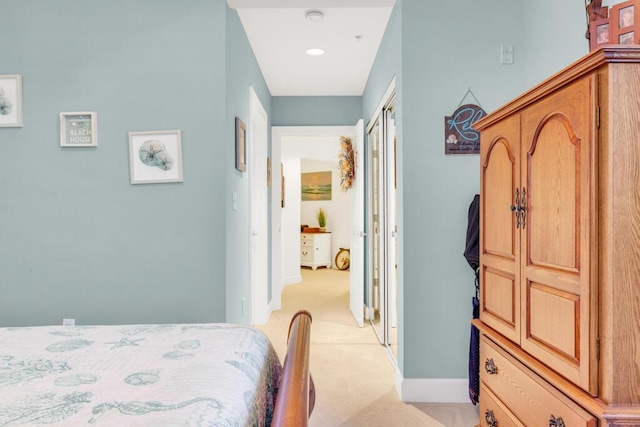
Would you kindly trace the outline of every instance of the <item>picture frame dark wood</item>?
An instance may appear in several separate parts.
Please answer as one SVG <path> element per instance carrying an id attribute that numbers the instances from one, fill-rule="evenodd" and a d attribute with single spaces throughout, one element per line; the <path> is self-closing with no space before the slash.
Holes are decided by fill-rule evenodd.
<path id="1" fill-rule="evenodd" d="M 611 44 L 637 44 L 640 40 L 640 5 L 638 5 L 636 0 L 630 0 L 615 5 L 611 7 L 609 16 L 610 24 L 610 30 L 609 39 Z"/>
<path id="2" fill-rule="evenodd" d="M 235 166 L 238 171 L 242 172 L 246 172 L 247 165 L 246 164 L 246 126 L 240 118 L 236 117 L 235 120 Z"/>
<path id="3" fill-rule="evenodd" d="M 592 51 L 603 45 L 608 44 L 614 43 L 610 41 L 611 33 L 610 26 L 610 22 L 609 18 L 592 21 L 590 24 L 590 39 L 589 37 L 590 45 L 590 50 Z"/>

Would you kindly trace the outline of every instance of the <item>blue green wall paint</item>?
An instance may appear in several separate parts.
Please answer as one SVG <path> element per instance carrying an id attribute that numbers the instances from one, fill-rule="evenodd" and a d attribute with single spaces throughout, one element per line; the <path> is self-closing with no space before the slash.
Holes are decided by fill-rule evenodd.
<path id="1" fill-rule="evenodd" d="M 398 290 L 398 366 L 404 378 L 466 378 L 473 281 L 473 273 L 463 256 L 469 203 L 479 190 L 479 155 L 445 156 L 443 118 L 455 110 L 469 88 L 486 111 L 490 112 L 584 54 L 584 5 L 576 0 L 560 5 L 550 0 L 531 2 L 495 1 L 491 8 L 472 0 L 440 3 L 436 6 L 421 0 L 397 0 L 363 96 L 363 113 L 365 122 L 369 120 L 394 75 L 397 87 L 399 217 Z M 514 45 L 515 61 L 512 65 L 500 64 L 500 46 L 504 44 Z M 557 43 L 549 50 L 546 42 L 563 38 L 572 33 L 573 43 Z M 544 22 L 534 13 L 542 10 L 554 17 L 551 23 Z"/>
<path id="2" fill-rule="evenodd" d="M 226 320 L 227 214 L 221 200 L 228 200 L 233 130 L 227 115 L 235 114 L 230 98 L 241 97 L 247 105 L 249 80 L 243 84 L 238 76 L 227 89 L 227 51 L 233 49 L 235 61 L 241 55 L 253 56 L 237 35 L 239 23 L 228 17 L 226 1 L 99 1 L 61 0 L 54 2 L 26 0 L 3 7 L 0 17 L 0 73 L 21 73 L 24 85 L 24 128 L 1 130 L 0 141 L 4 152 L 0 174 L 0 257 L 3 261 L 0 270 L 0 325 L 59 324 L 64 316 L 75 318 L 79 324 L 108 323 L 209 322 Z M 182 129 L 184 183 L 133 185 L 129 183 L 128 131 Z M 58 144 L 58 113 L 65 111 L 97 111 L 99 147 L 88 149 L 61 149 Z M 266 109 L 270 106 L 268 91 L 257 82 Z M 251 61 L 245 61 L 252 73 L 260 73 Z"/>
<path id="3" fill-rule="evenodd" d="M 273 96 L 272 101 L 272 126 L 300 126 L 355 125 L 362 117 L 362 98 L 358 96 Z"/>
<path id="4" fill-rule="evenodd" d="M 235 117 L 239 117 L 247 127 L 247 138 L 249 138 L 249 88 L 253 87 L 270 121 L 271 115 L 271 97 L 237 13 L 235 10 L 227 9 L 227 49 L 226 60 L 227 86 L 226 138 L 215 138 L 217 144 L 224 144 L 226 151 L 224 166 L 227 177 L 224 204 L 219 202 L 226 212 L 226 222 L 213 225 L 226 229 L 227 252 L 222 259 L 226 259 L 226 321 L 245 324 L 249 322 L 250 299 L 249 266 L 249 206 L 249 182 L 250 164 L 246 173 L 235 170 Z M 232 192 L 238 193 L 238 209 L 234 211 L 232 207 Z M 269 289 L 268 296 L 272 295 Z"/>

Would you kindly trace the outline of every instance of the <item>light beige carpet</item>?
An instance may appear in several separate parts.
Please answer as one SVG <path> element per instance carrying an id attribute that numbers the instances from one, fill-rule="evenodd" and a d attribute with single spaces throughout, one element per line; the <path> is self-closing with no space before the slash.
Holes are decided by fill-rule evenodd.
<path id="1" fill-rule="evenodd" d="M 453 404 L 429 403 L 405 403 L 400 401 L 394 383 L 395 369 L 384 347 L 379 344 L 371 326 L 366 323 L 364 328 L 358 327 L 349 309 L 349 272 L 327 269 L 310 270 L 302 269 L 302 283 L 286 286 L 283 293 L 282 309 L 273 313 L 266 324 L 256 326 L 269 336 L 282 360 L 284 360 L 288 327 L 292 315 L 299 309 L 305 309 L 312 313 L 313 319 L 311 330 L 311 371 L 316 387 L 316 405 L 310 420 L 310 427 L 383 426 L 423 426 L 470 427 L 479 423 L 478 410 L 471 403 Z"/>

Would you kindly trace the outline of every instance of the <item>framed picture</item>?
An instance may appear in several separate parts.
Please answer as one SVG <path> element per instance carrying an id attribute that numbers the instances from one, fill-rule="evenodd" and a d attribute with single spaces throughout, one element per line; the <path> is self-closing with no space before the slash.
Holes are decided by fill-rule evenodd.
<path id="1" fill-rule="evenodd" d="M 244 123 L 240 118 L 236 117 L 235 120 L 235 151 L 236 157 L 235 161 L 237 170 L 242 172 L 246 172 L 246 127 Z"/>
<path id="2" fill-rule="evenodd" d="M 332 200 L 332 172 L 330 171 L 317 172 L 301 173 L 301 201 L 317 201 Z"/>
<path id="3" fill-rule="evenodd" d="M 635 0 L 630 0 L 618 4 L 611 7 L 610 18 L 610 36 L 609 34 L 610 43 L 617 44 L 637 44 L 640 39 L 640 7 L 637 7 Z"/>
<path id="4" fill-rule="evenodd" d="M 610 42 L 610 31 L 609 18 L 590 22 L 590 34 L 589 38 L 590 42 L 590 50 L 595 50 L 601 45 L 613 43 L 616 42 Z"/>
<path id="5" fill-rule="evenodd" d="M 285 193 L 286 185 L 284 173 L 284 166 L 282 162 L 281 165 L 281 169 L 280 167 L 281 173 L 281 208 L 285 208 Z"/>
<path id="6" fill-rule="evenodd" d="M 0 127 L 23 127 L 22 104 L 22 76 L 19 74 L 0 74 Z"/>
<path id="7" fill-rule="evenodd" d="M 131 184 L 183 182 L 182 161 L 182 143 L 180 130 L 167 130 L 165 131 L 151 131 L 129 132 L 130 176 Z"/>
<path id="8" fill-rule="evenodd" d="M 97 140 L 97 114 L 94 112 L 62 112 L 60 115 L 60 146 L 65 147 L 94 147 L 98 145 Z"/>

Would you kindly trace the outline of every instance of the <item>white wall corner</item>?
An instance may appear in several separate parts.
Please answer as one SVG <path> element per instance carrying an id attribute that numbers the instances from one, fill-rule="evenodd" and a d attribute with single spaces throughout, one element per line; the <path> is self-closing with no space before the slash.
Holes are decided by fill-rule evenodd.
<path id="1" fill-rule="evenodd" d="M 300 283 L 302 282 L 302 275 L 300 274 L 301 275 L 288 276 L 283 278 L 283 282 L 284 286 Z"/>
<path id="2" fill-rule="evenodd" d="M 400 398 L 404 402 L 439 403 L 470 403 L 468 389 L 468 379 L 414 378 L 403 378 L 402 374 L 396 366 L 396 388 Z"/>

